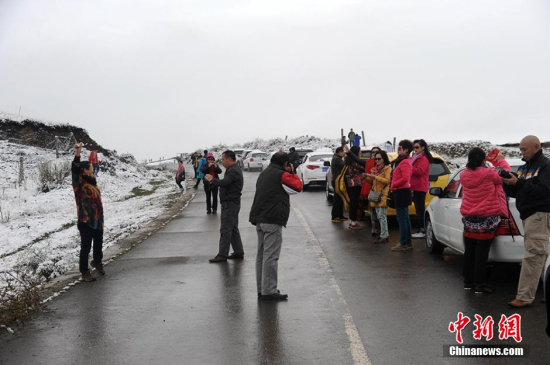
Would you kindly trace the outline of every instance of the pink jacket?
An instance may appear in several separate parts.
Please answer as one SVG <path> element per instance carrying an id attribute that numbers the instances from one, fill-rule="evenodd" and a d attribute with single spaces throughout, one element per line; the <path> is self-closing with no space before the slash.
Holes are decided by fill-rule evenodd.
<path id="1" fill-rule="evenodd" d="M 412 166 L 411 189 L 414 191 L 428 192 L 429 188 L 429 176 L 430 164 L 427 155 L 423 155 L 417 159 Z"/>
<path id="2" fill-rule="evenodd" d="M 502 180 L 494 168 L 479 167 L 474 170 L 466 169 L 460 174 L 460 180 L 463 187 L 463 194 L 461 207 L 460 211 L 463 216 L 472 216 L 485 217 L 495 215 L 508 216 L 508 210 L 505 195 L 502 186 Z"/>
<path id="3" fill-rule="evenodd" d="M 402 161 L 399 164 L 393 171 L 392 179 L 391 184 L 391 190 L 394 191 L 399 189 L 410 188 L 411 186 L 410 182 L 411 182 L 412 169 L 411 158 L 407 158 Z"/>
<path id="4" fill-rule="evenodd" d="M 497 160 L 495 166 L 500 168 L 500 169 L 508 171 L 512 171 L 511 167 L 505 159 L 499 159 L 501 160 Z"/>

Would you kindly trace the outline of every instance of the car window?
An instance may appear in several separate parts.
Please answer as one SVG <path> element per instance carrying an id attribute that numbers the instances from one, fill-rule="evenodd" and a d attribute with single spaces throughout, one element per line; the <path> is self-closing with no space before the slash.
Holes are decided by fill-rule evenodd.
<path id="1" fill-rule="evenodd" d="M 308 161 L 308 156 L 307 156 L 303 159 L 303 163 L 304 162 Z"/>
<path id="2" fill-rule="evenodd" d="M 446 188 L 445 187 L 444 197 L 447 198 L 459 198 L 458 192 L 460 188 L 460 173 L 456 173 L 453 177 L 449 182 Z"/>
<path id="3" fill-rule="evenodd" d="M 447 166 L 443 161 L 436 159 L 434 159 L 432 163 L 430 165 L 429 176 L 429 180 L 432 181 L 437 181 L 438 177 L 444 175 L 450 174 L 450 171 Z"/>
<path id="4" fill-rule="evenodd" d="M 320 161 L 324 159 L 328 159 L 332 158 L 332 155 L 313 155 L 315 156 L 311 156 L 309 160 L 310 162 L 315 161 Z"/>
<path id="5" fill-rule="evenodd" d="M 257 153 L 252 155 L 253 158 L 257 158 L 261 159 L 262 158 L 266 158 L 267 156 L 267 154 L 263 153 Z"/>

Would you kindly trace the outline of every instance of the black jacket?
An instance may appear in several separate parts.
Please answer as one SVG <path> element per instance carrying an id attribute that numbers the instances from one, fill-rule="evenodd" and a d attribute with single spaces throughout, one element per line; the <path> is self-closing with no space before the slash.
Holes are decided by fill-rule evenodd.
<path id="1" fill-rule="evenodd" d="M 332 182 L 333 180 L 333 183 L 341 172 L 342 169 L 345 165 L 343 158 L 335 154 L 334 153 L 331 163 Z"/>
<path id="2" fill-rule="evenodd" d="M 516 198 L 516 206 L 520 214 L 521 219 L 524 220 L 536 212 L 550 212 L 550 160 L 542 154 L 542 150 L 539 150 L 532 159 L 518 169 L 518 181 L 516 185 L 512 186 L 504 184 L 505 192 L 510 196 Z"/>
<path id="3" fill-rule="evenodd" d="M 223 179 L 219 179 L 215 178 L 211 181 L 212 185 L 220 187 L 220 199 L 221 203 L 230 201 L 240 203 L 240 199 L 242 194 L 243 184 L 243 178 L 242 171 L 236 163 L 226 169 Z"/>
<path id="4" fill-rule="evenodd" d="M 286 227 L 290 211 L 290 200 L 289 196 L 285 191 L 282 185 L 282 175 L 286 172 L 282 166 L 272 163 L 262 172 L 258 178 L 256 186 L 256 191 L 249 218 L 249 221 L 254 225 L 259 223 L 278 224 Z"/>
<path id="5" fill-rule="evenodd" d="M 206 162 L 202 167 L 201 170 L 202 173 L 206 175 L 206 174 L 210 174 L 210 168 Z M 219 174 L 223 173 L 222 172 L 221 168 L 219 166 L 214 169 L 214 173 L 213 177 L 215 178 L 219 178 Z"/>

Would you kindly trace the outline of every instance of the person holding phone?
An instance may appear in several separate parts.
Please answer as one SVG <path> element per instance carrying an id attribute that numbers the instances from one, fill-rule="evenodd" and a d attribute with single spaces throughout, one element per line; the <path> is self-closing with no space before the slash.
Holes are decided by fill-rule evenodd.
<path id="1" fill-rule="evenodd" d="M 206 196 L 207 210 L 207 214 L 217 214 L 218 198 L 218 186 L 212 184 L 204 177 L 203 185 Z M 209 175 L 216 179 L 218 179 L 222 171 L 216 162 L 213 154 L 209 152 L 206 158 L 206 163 L 202 165 L 201 171 L 205 176 Z"/>

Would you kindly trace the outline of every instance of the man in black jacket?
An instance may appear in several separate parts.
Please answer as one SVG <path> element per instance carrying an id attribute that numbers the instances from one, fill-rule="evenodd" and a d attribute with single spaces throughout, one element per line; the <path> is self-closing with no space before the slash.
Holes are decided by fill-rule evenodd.
<path id="1" fill-rule="evenodd" d="M 335 184 L 335 180 L 341 172 L 344 166 L 344 162 L 343 158 L 345 154 L 343 147 L 338 147 L 335 151 L 331 163 L 331 175 L 332 173 L 331 183 L 334 188 Z M 336 223 L 349 220 L 344 215 L 344 205 L 341 197 L 335 191 L 334 193 L 333 206 L 331 215 L 332 215 L 331 222 Z"/>
<path id="2" fill-rule="evenodd" d="M 530 135 L 523 138 L 519 145 L 520 151 L 526 164 L 518 169 L 517 177 L 513 175 L 509 178 L 503 178 L 505 185 L 505 190 L 508 195 L 516 198 L 516 206 L 523 222 L 525 235 L 524 237 L 525 253 L 522 263 L 516 298 L 507 304 L 517 308 L 530 306 L 535 298 L 536 290 L 548 256 L 548 249 L 550 237 L 550 160 L 544 156 L 539 139 L 535 136 Z"/>
<path id="3" fill-rule="evenodd" d="M 299 193 L 302 189 L 302 182 L 295 174 L 288 154 L 279 152 L 274 154 L 267 169 L 262 172 L 257 180 L 256 191 L 250 214 L 250 222 L 255 225 L 258 237 L 258 251 L 256 261 L 256 273 L 258 297 L 263 300 L 286 300 L 288 295 L 280 293 L 277 288 L 278 276 L 278 261 L 282 245 L 282 226 L 286 227 L 290 212 L 290 202 L 289 195 Z"/>
<path id="4" fill-rule="evenodd" d="M 242 172 L 236 163 L 236 157 L 233 151 L 228 150 L 223 152 L 221 160 L 223 165 L 226 169 L 224 178 L 220 180 L 208 174 L 204 177 L 214 186 L 220 188 L 220 201 L 222 206 L 219 251 L 215 258 L 209 260 L 210 263 L 216 263 L 225 262 L 229 259 L 244 259 L 244 251 L 240 234 L 238 227 L 238 217 L 240 210 L 240 203 L 243 186 L 243 177 Z M 230 245 L 233 249 L 233 253 L 229 255 Z"/>

